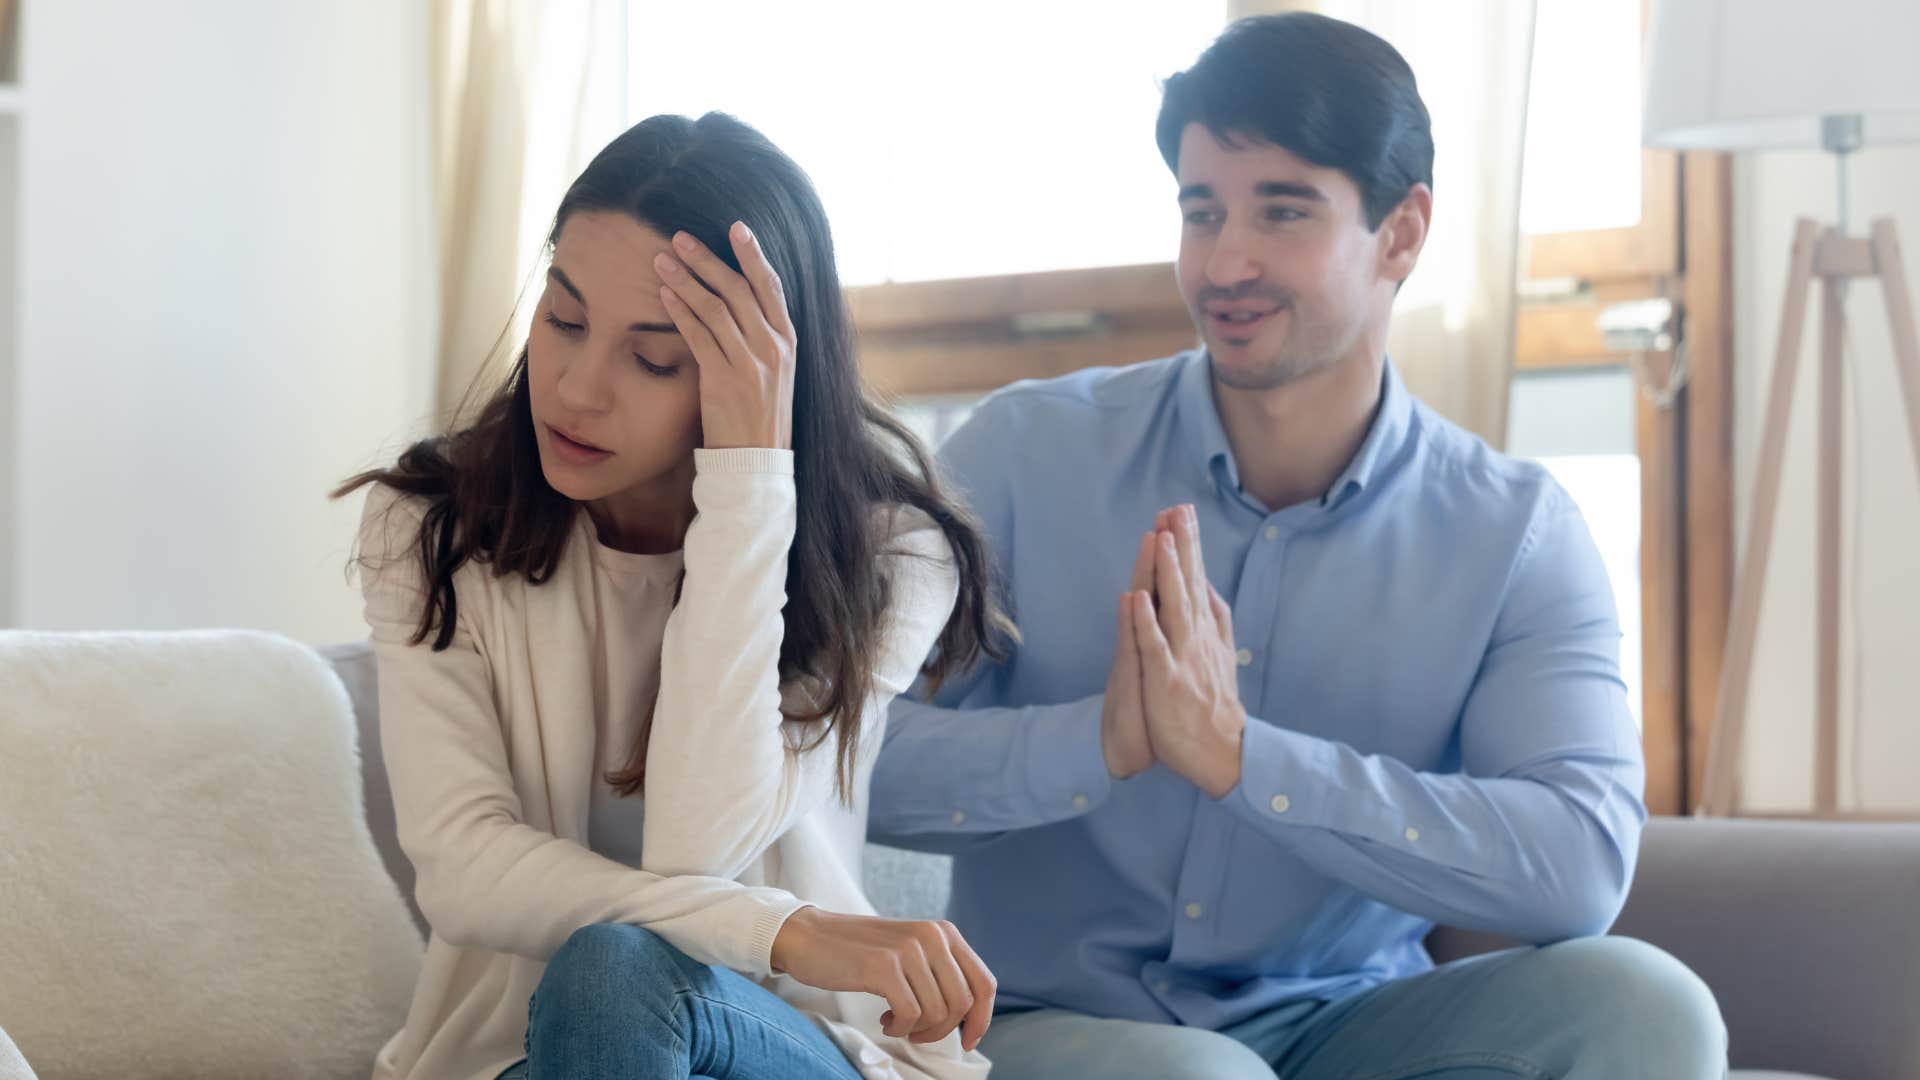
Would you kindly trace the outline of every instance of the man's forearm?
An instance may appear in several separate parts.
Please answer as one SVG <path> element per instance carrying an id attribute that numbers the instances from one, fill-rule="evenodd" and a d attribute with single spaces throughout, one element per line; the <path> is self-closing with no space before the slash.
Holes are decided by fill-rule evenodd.
<path id="1" fill-rule="evenodd" d="M 957 838 L 988 839 L 1004 832 L 1048 824 L 1083 814 L 1103 802 L 1111 788 L 1100 741 L 1101 698 L 1097 696 L 1065 704 L 1019 708 L 948 709 L 898 697 L 890 708 L 887 732 L 870 787 L 869 834 L 873 839 L 902 846 L 952 847 Z M 947 838 L 945 842 L 917 843 L 916 838 Z"/>

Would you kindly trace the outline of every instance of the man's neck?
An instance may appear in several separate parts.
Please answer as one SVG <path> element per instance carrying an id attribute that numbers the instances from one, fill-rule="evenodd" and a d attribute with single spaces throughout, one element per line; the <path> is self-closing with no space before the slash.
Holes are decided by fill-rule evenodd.
<path id="1" fill-rule="evenodd" d="M 1365 441 L 1382 399 L 1384 356 L 1355 355 L 1296 381 L 1268 390 L 1238 390 L 1213 381 L 1214 400 L 1236 463 L 1242 489 L 1272 511 L 1323 497 Z"/>

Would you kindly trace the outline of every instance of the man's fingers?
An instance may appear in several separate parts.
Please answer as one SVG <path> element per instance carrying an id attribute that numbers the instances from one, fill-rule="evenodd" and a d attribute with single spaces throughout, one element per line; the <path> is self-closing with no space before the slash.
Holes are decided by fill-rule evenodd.
<path id="1" fill-rule="evenodd" d="M 1181 507 L 1179 513 L 1179 525 L 1174 531 L 1177 553 L 1196 621 L 1204 614 L 1211 615 L 1207 597 L 1208 580 L 1205 569 L 1197 519 L 1197 510 L 1191 503 Z"/>
<path id="2" fill-rule="evenodd" d="M 1148 676 L 1164 676 L 1171 666 L 1172 660 L 1167 641 L 1153 612 L 1151 601 L 1144 593 L 1134 593 L 1132 619 L 1139 661 L 1142 668 L 1143 679 Z"/>
<path id="3" fill-rule="evenodd" d="M 1210 581 L 1207 588 L 1211 609 L 1222 638 L 1230 645 L 1235 642 L 1231 610 L 1227 603 Z"/>
<path id="4" fill-rule="evenodd" d="M 1153 587 L 1154 564 L 1157 531 L 1146 533 L 1142 536 L 1129 585 L 1130 591 L 1150 591 Z"/>
<path id="5" fill-rule="evenodd" d="M 1176 541 L 1172 534 L 1163 532 L 1159 536 L 1155 567 L 1155 591 L 1159 605 L 1159 619 L 1170 647 L 1175 650 L 1182 649 L 1191 636 L 1194 616 L 1190 591 L 1180 567 Z"/>

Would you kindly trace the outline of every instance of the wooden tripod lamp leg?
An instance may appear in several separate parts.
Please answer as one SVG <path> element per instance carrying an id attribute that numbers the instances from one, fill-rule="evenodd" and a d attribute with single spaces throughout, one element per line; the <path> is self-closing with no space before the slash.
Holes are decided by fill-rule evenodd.
<path id="1" fill-rule="evenodd" d="M 1698 813 L 1730 815 L 1737 799 L 1735 778 L 1743 740 L 1762 589 L 1769 560 L 1783 466 L 1786 439 L 1819 232 L 1817 223 L 1803 218 L 1796 227 L 1749 523 L 1747 549 L 1735 592 L 1719 698 Z"/>
<path id="2" fill-rule="evenodd" d="M 1839 741 L 1839 673 L 1843 459 L 1845 278 L 1823 277 L 1821 295 L 1816 518 L 1816 632 L 1814 722 L 1814 812 L 1831 816 L 1838 808 Z"/>
<path id="3" fill-rule="evenodd" d="M 1902 391 L 1910 440 L 1914 455 L 1916 477 L 1920 477 L 1920 331 L 1916 331 L 1916 321 L 1911 292 L 1902 257 L 1894 221 L 1888 217 L 1876 221 L 1872 231 L 1872 245 L 1877 269 L 1885 292 L 1886 308 L 1891 326 L 1895 364 Z"/>

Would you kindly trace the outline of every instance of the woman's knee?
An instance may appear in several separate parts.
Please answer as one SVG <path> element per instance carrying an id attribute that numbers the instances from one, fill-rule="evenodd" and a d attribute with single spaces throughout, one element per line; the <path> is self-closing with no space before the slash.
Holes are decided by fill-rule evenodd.
<path id="1" fill-rule="evenodd" d="M 536 997 L 595 995 L 612 992 L 628 995 L 649 990 L 672 994 L 687 985 L 698 966 L 672 945 L 647 929 L 624 924 L 596 923 L 577 929 L 549 961 Z"/>

